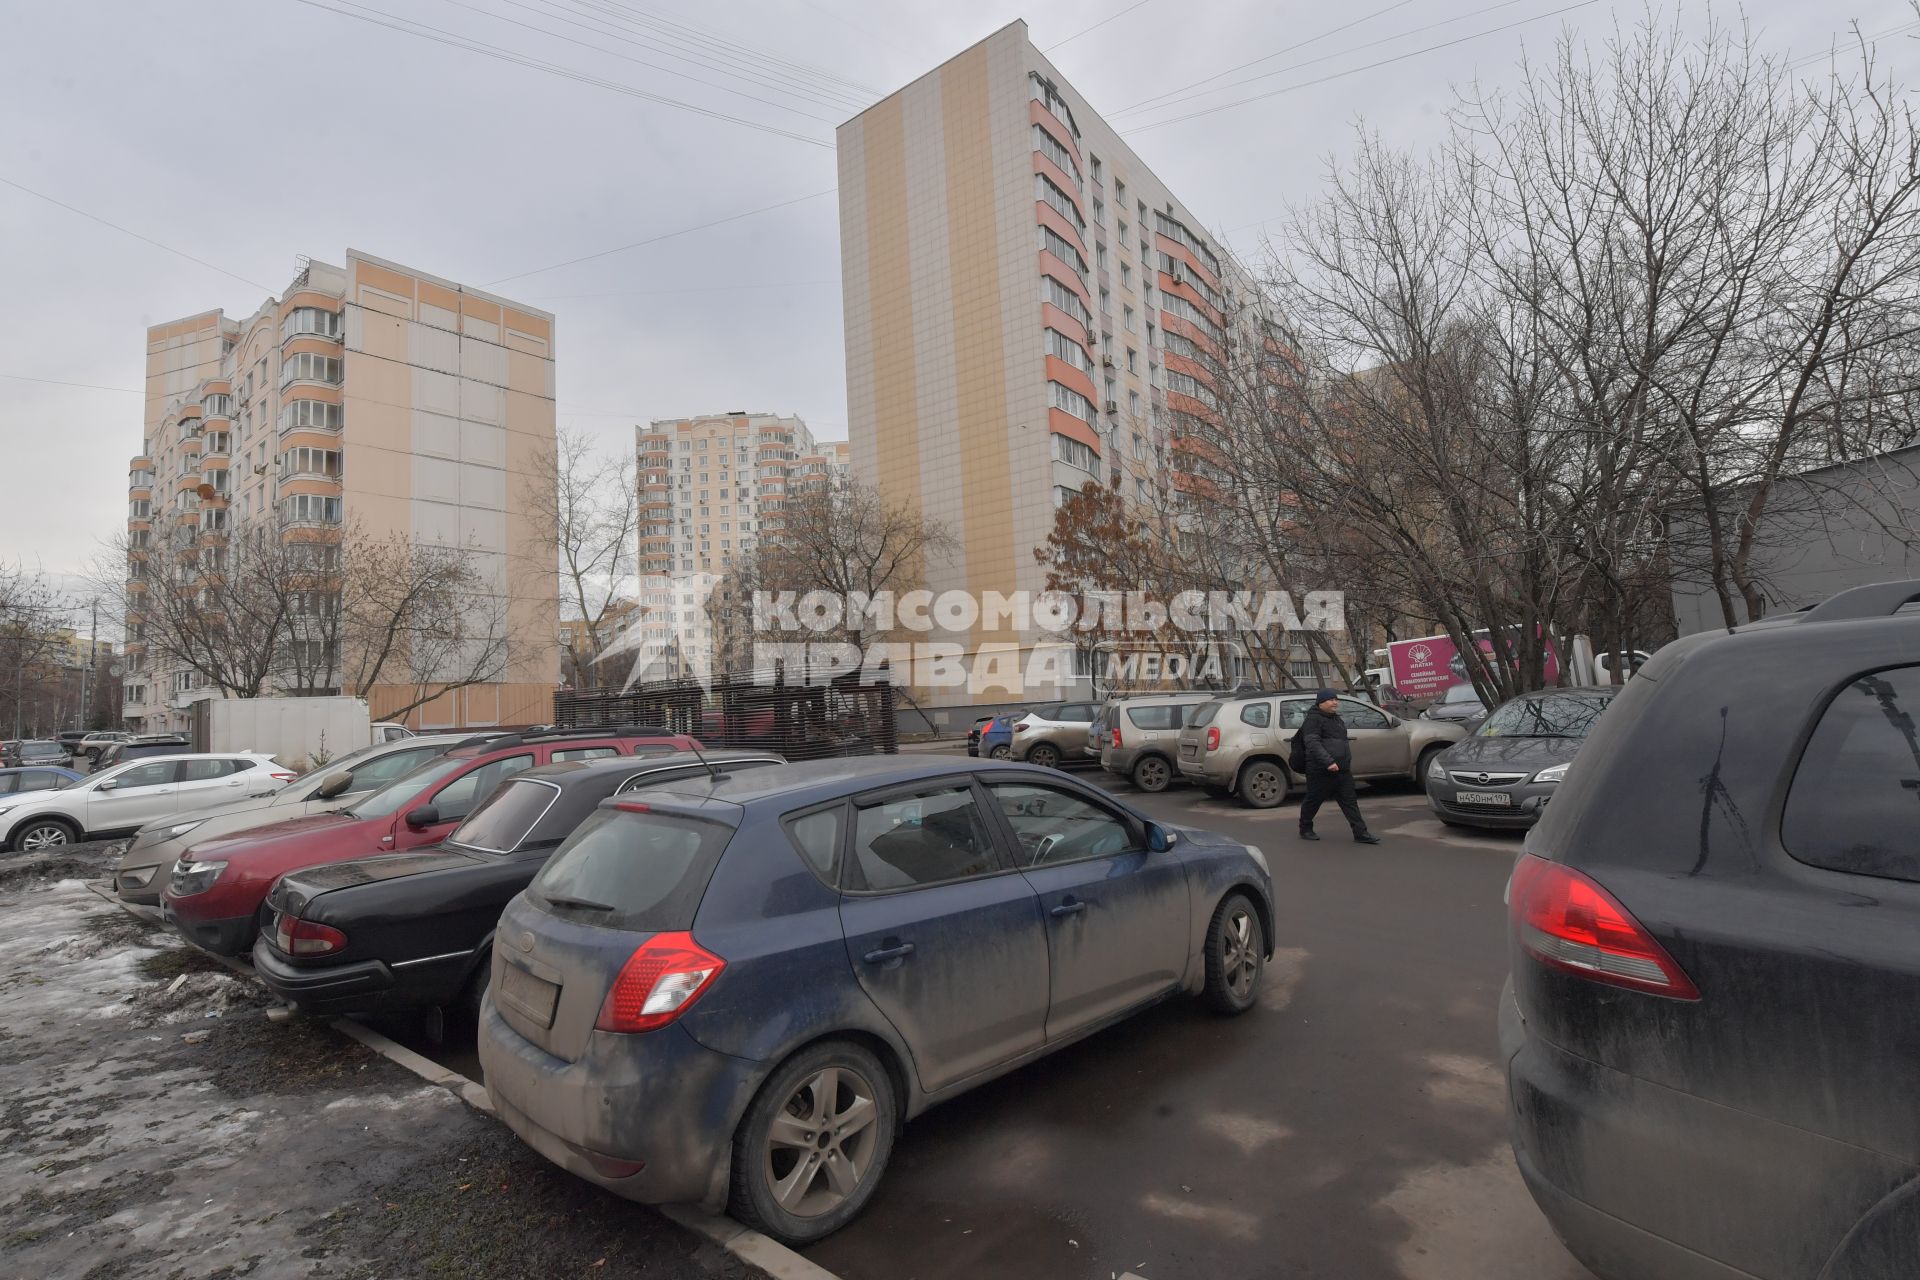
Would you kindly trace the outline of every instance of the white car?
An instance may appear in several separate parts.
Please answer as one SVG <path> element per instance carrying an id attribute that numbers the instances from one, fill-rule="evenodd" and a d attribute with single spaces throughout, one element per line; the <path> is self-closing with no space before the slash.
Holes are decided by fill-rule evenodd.
<path id="1" fill-rule="evenodd" d="M 264 754 L 249 752 L 150 756 L 110 768 L 62 790 L 0 797 L 0 850 L 35 851 L 135 831 L 143 824 L 225 800 L 268 794 L 286 785 L 297 775 Z"/>

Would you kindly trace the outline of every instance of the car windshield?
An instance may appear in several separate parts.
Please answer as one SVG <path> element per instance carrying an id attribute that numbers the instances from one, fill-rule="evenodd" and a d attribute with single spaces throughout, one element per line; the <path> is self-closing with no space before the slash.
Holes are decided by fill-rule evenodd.
<path id="1" fill-rule="evenodd" d="M 445 757 L 421 766 L 370 795 L 347 811 L 359 818 L 390 816 L 407 805 L 427 788 L 440 782 L 473 762 L 473 757 Z"/>
<path id="2" fill-rule="evenodd" d="M 1477 732 L 1479 737 L 1585 738 L 1611 699 L 1607 695 L 1562 693 L 1514 700 L 1500 707 Z"/>
<path id="3" fill-rule="evenodd" d="M 1465 682 L 1448 687 L 1441 701 L 1446 704 L 1458 704 L 1479 702 L 1480 698 L 1473 685 Z"/>
<path id="4" fill-rule="evenodd" d="M 325 777 L 342 770 L 350 769 L 364 759 L 378 751 L 385 749 L 388 744 L 382 743 L 367 746 L 337 758 L 329 759 L 325 765 L 317 765 L 300 776 L 295 785 L 311 782 L 316 784 Z"/>
<path id="5" fill-rule="evenodd" d="M 552 784 L 525 780 L 510 780 L 493 791 L 448 838 L 449 842 L 490 852 L 506 852 L 518 847 L 560 793 Z"/>
<path id="6" fill-rule="evenodd" d="M 612 807 L 598 810 L 570 836 L 529 887 L 528 899 L 543 909 L 586 924 L 622 930 L 672 930 L 689 928 L 712 873 L 734 830 L 722 822 L 686 816 Z"/>
<path id="7" fill-rule="evenodd" d="M 30 742 L 25 744 L 22 749 L 22 758 L 50 758 L 64 754 L 64 749 L 58 742 Z"/>

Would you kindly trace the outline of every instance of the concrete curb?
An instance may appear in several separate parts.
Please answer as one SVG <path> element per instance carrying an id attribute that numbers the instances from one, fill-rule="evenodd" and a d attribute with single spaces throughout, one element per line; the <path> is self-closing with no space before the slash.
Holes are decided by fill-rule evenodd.
<path id="1" fill-rule="evenodd" d="M 655 1207 L 659 1213 L 778 1280 L 840 1280 L 836 1276 L 771 1238 L 728 1217 L 711 1214 L 690 1206 L 663 1205 Z M 473 1108 L 492 1118 L 497 1114 L 484 1086 L 419 1054 L 371 1028 L 345 1017 L 327 1020 L 329 1027 L 430 1083 L 448 1089 Z M 104 900 L 143 921 L 160 927 L 164 923 L 158 911 L 123 902 L 102 882 L 87 882 L 86 887 Z M 251 968 L 230 957 L 202 951 L 205 955 L 251 980 L 258 980 Z"/>

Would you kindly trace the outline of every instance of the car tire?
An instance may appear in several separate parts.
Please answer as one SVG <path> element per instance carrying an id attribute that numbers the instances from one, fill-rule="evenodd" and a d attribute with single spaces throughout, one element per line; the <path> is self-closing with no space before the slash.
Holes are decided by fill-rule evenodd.
<path id="1" fill-rule="evenodd" d="M 1241 770 L 1237 790 L 1243 803 L 1252 808 L 1267 809 L 1277 807 L 1284 802 L 1290 789 L 1290 779 L 1284 767 L 1274 761 L 1261 760 L 1250 763 Z"/>
<path id="2" fill-rule="evenodd" d="M 1058 749 L 1049 743 L 1037 743 L 1028 751 L 1026 758 L 1027 762 L 1043 768 L 1060 768 L 1060 755 Z"/>
<path id="3" fill-rule="evenodd" d="M 10 846 L 14 852 L 38 852 L 79 842 L 81 833 L 69 822 L 56 818 L 31 819 L 12 832 Z"/>
<path id="4" fill-rule="evenodd" d="M 1135 789 L 1148 793 L 1156 793 L 1166 790 L 1173 780 L 1172 767 L 1164 758 L 1156 755 L 1147 755 L 1138 760 L 1131 771 L 1130 780 Z"/>
<path id="5" fill-rule="evenodd" d="M 1414 779 L 1416 787 L 1424 794 L 1426 790 L 1426 782 L 1429 769 L 1434 759 L 1447 748 L 1443 745 L 1435 744 L 1422 751 L 1417 759 Z"/>
<path id="6" fill-rule="evenodd" d="M 850 1041 L 830 1040 L 811 1045 L 783 1063 L 761 1087 L 736 1130 L 732 1153 L 730 1210 L 735 1218 L 792 1247 L 816 1241 L 841 1228 L 864 1208 L 884 1174 L 898 1126 L 899 1114 L 891 1076 L 872 1052 Z M 850 1131 L 832 1125 L 835 1116 L 865 1122 Z M 851 1183 L 833 1177 L 834 1169 L 855 1171 Z M 820 1091 L 823 1084 L 832 1089 L 831 1097 Z"/>
<path id="7" fill-rule="evenodd" d="M 989 754 L 990 758 L 998 760 L 1005 760 L 1009 758 L 1010 754 L 1010 746 L 1006 744 L 1000 744 L 991 748 Z"/>
<path id="8" fill-rule="evenodd" d="M 479 957 L 474 970 L 458 998 L 458 1011 L 471 1024 L 477 1025 L 480 1019 L 483 1000 L 490 984 L 491 956 L 489 950 Z"/>
<path id="9" fill-rule="evenodd" d="M 1260 916 L 1250 899 L 1239 891 L 1226 896 L 1215 911 L 1205 942 L 1205 982 L 1200 999 L 1204 1005 L 1215 1012 L 1231 1016 L 1243 1013 L 1255 1003 L 1267 948 Z"/>

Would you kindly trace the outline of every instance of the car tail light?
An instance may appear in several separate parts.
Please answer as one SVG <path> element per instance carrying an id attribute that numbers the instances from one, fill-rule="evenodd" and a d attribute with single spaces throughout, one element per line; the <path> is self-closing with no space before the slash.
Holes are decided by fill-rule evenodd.
<path id="1" fill-rule="evenodd" d="M 648 814 L 652 812 L 648 804 L 636 801 L 620 801 L 615 803 L 614 807 L 620 811 L 639 814 Z"/>
<path id="2" fill-rule="evenodd" d="M 1012 729 L 1013 733 L 1026 732 L 1031 726 L 1023 721 L 1013 724 Z"/>
<path id="3" fill-rule="evenodd" d="M 1116 749 L 1122 747 L 1122 734 L 1120 729 L 1116 726 L 1111 731 L 1111 745 Z"/>
<path id="4" fill-rule="evenodd" d="M 1624 906 L 1595 881 L 1569 867 L 1525 854 L 1516 865 L 1508 888 L 1510 917 L 1518 939 L 1529 953 L 1547 965 L 1599 982 L 1684 1000 L 1698 1000 L 1701 994 L 1681 968 Z"/>
<path id="5" fill-rule="evenodd" d="M 281 951 L 289 955 L 302 956 L 331 954 L 344 949 L 347 944 L 346 935 L 337 929 L 318 923 L 294 918 L 282 913 L 277 918 L 275 930 L 275 943 Z"/>
<path id="6" fill-rule="evenodd" d="M 1206 734 L 1205 745 L 1206 750 L 1210 751 L 1218 749 L 1220 741 L 1220 733 L 1218 727 L 1209 727 Z"/>
<path id="7" fill-rule="evenodd" d="M 705 992 L 726 966 L 724 961 L 698 945 L 688 932 L 660 933 L 643 944 L 629 957 L 602 1004 L 595 1029 L 612 1032 L 635 1033 L 650 1031 L 671 1023 Z"/>

